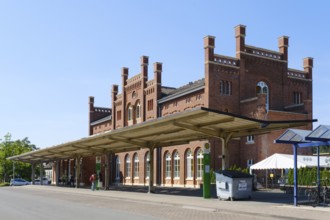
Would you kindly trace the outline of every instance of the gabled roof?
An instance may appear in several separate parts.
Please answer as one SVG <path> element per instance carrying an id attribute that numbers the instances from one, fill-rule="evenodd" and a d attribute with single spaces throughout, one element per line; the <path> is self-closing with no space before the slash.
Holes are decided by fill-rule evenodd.
<path id="1" fill-rule="evenodd" d="M 250 135 L 263 134 L 268 133 L 273 130 L 284 129 L 291 127 L 303 126 L 317 120 L 300 120 L 278 121 L 267 121 L 250 118 L 235 114 L 223 112 L 201 107 L 147 121 L 130 126 L 106 132 L 50 147 L 26 153 L 8 158 L 8 159 L 13 160 L 34 163 L 52 161 L 59 159 L 65 159 L 88 156 L 102 155 L 108 152 L 114 153 L 138 150 L 142 148 L 147 148 L 152 149 L 167 146 L 186 144 L 191 141 L 202 140 L 206 140 L 213 137 L 229 139 Z"/>

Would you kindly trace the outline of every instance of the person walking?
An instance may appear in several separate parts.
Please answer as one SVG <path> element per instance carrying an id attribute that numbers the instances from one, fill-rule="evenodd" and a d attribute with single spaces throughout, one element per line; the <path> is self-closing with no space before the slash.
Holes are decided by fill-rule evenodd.
<path id="1" fill-rule="evenodd" d="M 96 186 L 96 175 L 94 174 L 92 174 L 89 179 L 89 180 L 91 183 L 91 190 L 94 191 Z"/>

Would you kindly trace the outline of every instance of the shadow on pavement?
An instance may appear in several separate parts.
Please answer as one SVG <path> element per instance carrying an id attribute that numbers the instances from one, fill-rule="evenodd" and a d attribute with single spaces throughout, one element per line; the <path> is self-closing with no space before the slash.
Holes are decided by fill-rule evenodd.
<path id="1" fill-rule="evenodd" d="M 282 191 L 278 190 L 260 190 L 258 191 L 252 191 L 252 199 L 241 200 L 244 201 L 265 202 L 269 203 L 284 204 L 293 204 L 293 194 L 287 194 Z M 156 194 L 162 194 L 180 196 L 203 197 L 203 188 L 194 188 L 172 187 L 155 187 L 154 190 Z M 126 186 L 120 185 L 122 186 L 111 186 L 108 190 L 122 191 L 133 192 L 148 193 L 148 186 Z M 211 188 L 211 198 L 217 198 L 216 188 L 215 186 Z"/>

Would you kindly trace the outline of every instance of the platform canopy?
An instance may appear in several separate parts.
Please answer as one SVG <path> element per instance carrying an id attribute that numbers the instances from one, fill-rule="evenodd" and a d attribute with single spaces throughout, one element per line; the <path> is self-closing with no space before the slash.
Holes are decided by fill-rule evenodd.
<path id="1" fill-rule="evenodd" d="M 321 141 L 325 142 L 330 141 L 330 126 L 328 125 L 320 125 L 315 129 L 312 132 L 306 136 L 306 140 L 315 141 Z"/>
<path id="2" fill-rule="evenodd" d="M 134 125 L 97 134 L 73 141 L 11 157 L 7 159 L 32 163 L 43 162 L 80 157 L 102 155 L 109 152 L 115 153 L 138 150 L 142 148 L 154 149 L 159 147 L 170 146 L 189 143 L 191 141 L 202 140 L 206 140 L 213 137 L 220 138 L 227 140 L 249 135 L 255 135 L 268 133 L 273 130 L 284 129 L 292 127 L 304 126 L 317 120 L 298 120 L 276 121 L 267 121 L 250 118 L 235 114 L 223 112 L 201 107 L 147 121 Z"/>

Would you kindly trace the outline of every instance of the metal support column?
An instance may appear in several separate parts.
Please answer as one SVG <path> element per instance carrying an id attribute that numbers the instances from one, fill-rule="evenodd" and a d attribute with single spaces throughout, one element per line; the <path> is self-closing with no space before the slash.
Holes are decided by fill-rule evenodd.
<path id="1" fill-rule="evenodd" d="M 204 165 L 203 176 L 203 197 L 206 198 L 211 198 L 211 194 L 210 190 L 211 186 L 210 182 L 210 143 L 205 143 L 204 145 L 203 154 Z"/>
<path id="2" fill-rule="evenodd" d="M 298 196 L 298 180 L 297 163 L 297 149 L 299 147 L 295 144 L 293 145 L 294 161 L 294 206 L 297 206 Z"/>
<path id="3" fill-rule="evenodd" d="M 317 146 L 317 188 L 318 196 L 320 196 L 320 146 Z"/>

